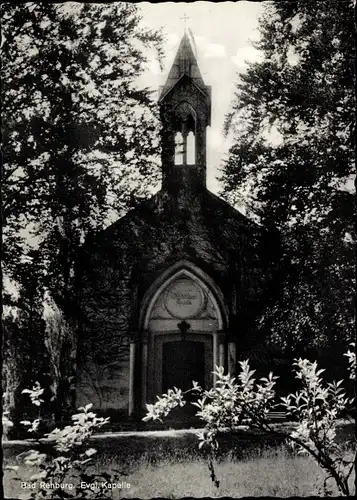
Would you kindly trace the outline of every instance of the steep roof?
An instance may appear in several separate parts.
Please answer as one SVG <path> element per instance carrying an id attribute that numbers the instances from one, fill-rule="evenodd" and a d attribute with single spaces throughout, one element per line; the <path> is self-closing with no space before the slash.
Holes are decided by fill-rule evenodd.
<path id="1" fill-rule="evenodd" d="M 134 208 L 130 210 L 123 216 L 104 229 L 96 233 L 92 234 L 86 239 L 97 240 L 105 235 L 114 234 L 121 231 L 126 224 L 130 224 L 136 220 L 140 219 L 143 221 L 151 220 L 154 224 L 158 213 L 156 209 L 161 206 L 159 213 L 163 214 L 166 209 L 163 209 L 167 195 L 166 191 L 160 190 L 151 197 L 141 202 Z M 221 198 L 205 188 L 202 194 L 201 204 L 203 211 L 210 214 L 210 221 L 212 225 L 216 216 L 219 219 L 217 227 L 221 227 L 229 220 L 235 220 L 242 228 L 243 226 L 248 230 L 257 230 L 264 231 L 264 227 L 249 219 L 238 210 Z M 169 205 L 169 210 L 167 213 L 167 220 L 169 221 L 172 214 L 172 210 L 176 211 L 176 205 Z M 180 213 L 173 214 L 172 220 Z"/>
<path id="2" fill-rule="evenodd" d="M 207 93 L 207 88 L 200 72 L 196 58 L 194 54 L 190 40 L 186 32 L 182 38 L 175 58 L 167 79 L 165 85 L 161 88 L 160 100 L 162 100 L 166 94 L 170 91 L 181 78 L 185 75 L 189 76 L 198 87 L 205 93 Z"/>

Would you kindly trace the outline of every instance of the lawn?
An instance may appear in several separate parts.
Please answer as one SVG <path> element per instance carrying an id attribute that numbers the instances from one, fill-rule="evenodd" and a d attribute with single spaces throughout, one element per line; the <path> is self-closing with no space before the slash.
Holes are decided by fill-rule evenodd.
<path id="1" fill-rule="evenodd" d="M 206 462 L 202 458 L 181 460 L 161 460 L 154 465 L 144 456 L 139 465 L 131 470 L 126 480 L 130 483 L 132 489 L 123 491 L 122 497 L 146 498 L 161 497 L 167 498 L 227 496 L 231 497 L 262 496 L 272 496 L 281 497 L 318 495 L 319 486 L 323 484 L 323 475 L 311 459 L 304 457 L 291 457 L 283 447 L 274 450 L 268 449 L 257 454 L 251 453 L 239 460 L 229 457 L 220 460 L 216 467 L 216 473 L 221 484 L 218 489 L 212 484 Z M 117 465 L 108 463 L 108 468 Z"/>
<path id="2" fill-rule="evenodd" d="M 121 477 L 122 489 L 113 489 L 110 493 L 112 498 L 147 498 L 218 497 L 222 496 L 237 497 L 245 497 L 270 496 L 274 497 L 307 496 L 324 496 L 322 488 L 325 475 L 312 459 L 306 456 L 298 456 L 285 445 L 262 437 L 244 433 L 235 438 L 234 444 L 227 439 L 222 445 L 222 452 L 216 464 L 216 473 L 220 482 L 220 487 L 216 488 L 211 481 L 205 459 L 197 449 L 197 439 L 194 433 L 181 433 L 174 432 L 169 436 L 161 436 L 154 433 L 149 436 L 138 435 L 115 438 L 96 439 L 91 445 L 98 450 L 94 466 L 97 471 L 109 472 L 115 468 L 127 473 Z M 5 470 L 4 481 L 5 497 L 10 498 L 28 498 L 29 492 L 21 488 L 21 482 L 10 479 L 17 474 Z M 22 480 L 29 479 L 35 470 L 21 466 L 18 472 Z M 5 455 L 7 463 L 17 463 L 13 451 L 8 449 Z M 332 494 L 337 497 L 338 491 L 332 487 Z"/>

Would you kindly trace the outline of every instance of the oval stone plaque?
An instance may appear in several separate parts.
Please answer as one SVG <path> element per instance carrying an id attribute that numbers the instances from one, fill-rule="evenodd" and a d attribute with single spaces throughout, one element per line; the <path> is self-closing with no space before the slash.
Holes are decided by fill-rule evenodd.
<path id="1" fill-rule="evenodd" d="M 166 308 L 171 315 L 177 318 L 183 319 L 192 317 L 198 314 L 201 310 L 204 304 L 204 296 L 201 289 L 194 281 L 186 279 L 179 279 L 170 285 L 165 296 L 165 304 Z"/>

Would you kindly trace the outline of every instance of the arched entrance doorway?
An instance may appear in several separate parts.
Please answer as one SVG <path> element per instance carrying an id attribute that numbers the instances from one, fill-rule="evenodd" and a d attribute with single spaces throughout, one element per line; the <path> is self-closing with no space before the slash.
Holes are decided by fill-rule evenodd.
<path id="1" fill-rule="evenodd" d="M 184 390 L 192 386 L 193 379 L 205 388 L 211 387 L 215 382 L 212 372 L 216 364 L 226 366 L 226 339 L 227 323 L 223 295 L 210 278 L 201 270 L 189 262 L 181 262 L 169 269 L 156 280 L 147 292 L 142 302 L 140 321 L 142 335 L 140 352 L 135 356 L 140 367 L 140 382 L 134 385 L 140 392 L 141 409 L 156 400 L 156 396 L 175 386 Z"/>

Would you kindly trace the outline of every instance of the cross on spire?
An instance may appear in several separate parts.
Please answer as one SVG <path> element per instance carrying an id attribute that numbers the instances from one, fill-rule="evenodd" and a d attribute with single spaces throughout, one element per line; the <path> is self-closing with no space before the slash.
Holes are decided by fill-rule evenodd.
<path id="1" fill-rule="evenodd" d="M 185 34 L 186 32 L 186 24 L 187 20 L 191 19 L 186 15 L 186 12 L 185 12 L 183 17 L 179 18 L 183 20 L 184 20 L 184 24 Z"/>

